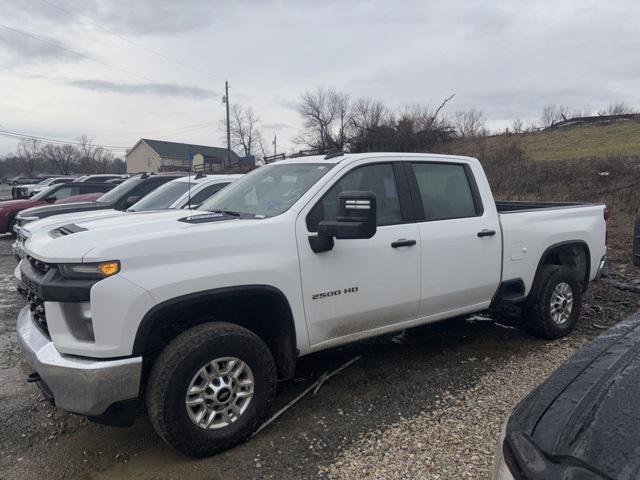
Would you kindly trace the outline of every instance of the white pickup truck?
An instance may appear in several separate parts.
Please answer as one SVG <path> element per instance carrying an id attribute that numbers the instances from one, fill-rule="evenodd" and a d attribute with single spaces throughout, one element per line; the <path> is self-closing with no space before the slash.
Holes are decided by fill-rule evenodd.
<path id="1" fill-rule="evenodd" d="M 16 269 L 19 287 L 30 303 L 20 313 L 17 324 L 18 339 L 35 381 L 63 409 L 105 421 L 125 418 L 132 402 L 143 400 L 155 430 L 167 443 L 192 456 L 211 455 L 247 439 L 265 419 L 275 394 L 277 379 L 293 377 L 297 357 L 360 339 L 484 310 L 505 301 L 522 303 L 523 325 L 546 339 L 568 335 L 578 320 L 582 293 L 598 275 L 606 257 L 606 211 L 604 205 L 582 204 L 495 202 L 480 163 L 475 158 L 421 154 L 329 154 L 266 164 L 240 179 L 200 206 L 203 211 L 171 211 L 73 223 L 51 230 L 39 229 L 24 243 L 26 256 Z"/>

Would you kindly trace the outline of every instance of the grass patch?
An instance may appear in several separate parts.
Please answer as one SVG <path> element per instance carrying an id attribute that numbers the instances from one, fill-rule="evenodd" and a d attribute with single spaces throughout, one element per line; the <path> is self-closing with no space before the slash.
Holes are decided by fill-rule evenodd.
<path id="1" fill-rule="evenodd" d="M 561 161 L 594 158 L 619 157 L 630 157 L 640 155 L 640 122 L 632 121 L 626 121 L 605 125 L 587 125 L 570 127 L 562 129 L 537 132 L 518 135 L 511 135 L 510 138 L 518 138 L 521 146 L 527 158 L 534 161 Z M 504 141 L 504 136 L 486 138 L 486 147 L 489 152 L 495 148 L 500 148 L 500 143 Z"/>

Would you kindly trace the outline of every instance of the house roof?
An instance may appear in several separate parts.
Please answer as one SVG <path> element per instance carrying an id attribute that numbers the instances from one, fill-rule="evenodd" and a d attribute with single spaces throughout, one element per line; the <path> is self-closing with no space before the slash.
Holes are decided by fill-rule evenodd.
<path id="1" fill-rule="evenodd" d="M 227 149 L 225 148 L 181 143 L 142 138 L 138 143 L 143 141 L 159 155 L 159 156 L 189 160 L 192 155 L 201 154 L 206 160 L 214 157 L 226 160 L 227 156 Z M 231 151 L 232 161 L 238 161 L 238 155 Z M 132 150 L 136 148 L 137 144 L 135 145 Z"/>

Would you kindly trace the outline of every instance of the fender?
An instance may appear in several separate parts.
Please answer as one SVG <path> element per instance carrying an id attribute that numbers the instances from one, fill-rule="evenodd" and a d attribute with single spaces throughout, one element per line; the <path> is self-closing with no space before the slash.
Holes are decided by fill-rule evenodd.
<path id="1" fill-rule="evenodd" d="M 569 240 L 567 241 L 559 242 L 548 247 L 543 253 L 540 259 L 535 273 L 534 278 L 535 279 L 550 253 L 555 249 L 559 247 L 572 245 L 575 246 L 580 246 L 584 248 L 586 255 L 586 259 L 585 278 L 583 279 L 585 291 L 589 281 L 590 276 L 591 260 L 591 255 L 590 250 L 587 243 L 583 240 Z"/>
<path id="2" fill-rule="evenodd" d="M 247 296 L 258 297 L 272 301 L 277 310 L 279 323 L 273 325 L 281 327 L 269 329 L 261 335 L 256 329 L 248 328 L 261 337 L 268 345 L 272 351 L 281 374 L 286 377 L 293 375 L 297 356 L 295 324 L 291 308 L 287 299 L 283 292 L 273 286 L 256 284 L 257 285 L 243 285 L 199 291 L 169 299 L 154 306 L 143 317 L 138 327 L 134 342 L 132 355 L 139 356 L 147 354 L 154 346 L 152 340 L 161 324 L 167 322 L 162 317 L 174 310 L 181 310 L 211 302 L 233 302 Z M 237 323 L 244 326 L 242 321 Z"/>

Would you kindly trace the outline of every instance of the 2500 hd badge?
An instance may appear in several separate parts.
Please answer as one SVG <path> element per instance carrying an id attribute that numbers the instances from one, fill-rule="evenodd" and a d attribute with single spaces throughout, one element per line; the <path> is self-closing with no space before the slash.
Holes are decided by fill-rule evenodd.
<path id="1" fill-rule="evenodd" d="M 342 290 L 337 290 L 320 293 L 312 295 L 312 300 L 327 298 L 337 296 L 344 294 L 354 293 L 358 292 L 358 287 L 349 287 L 351 288 L 346 288 Z"/>

